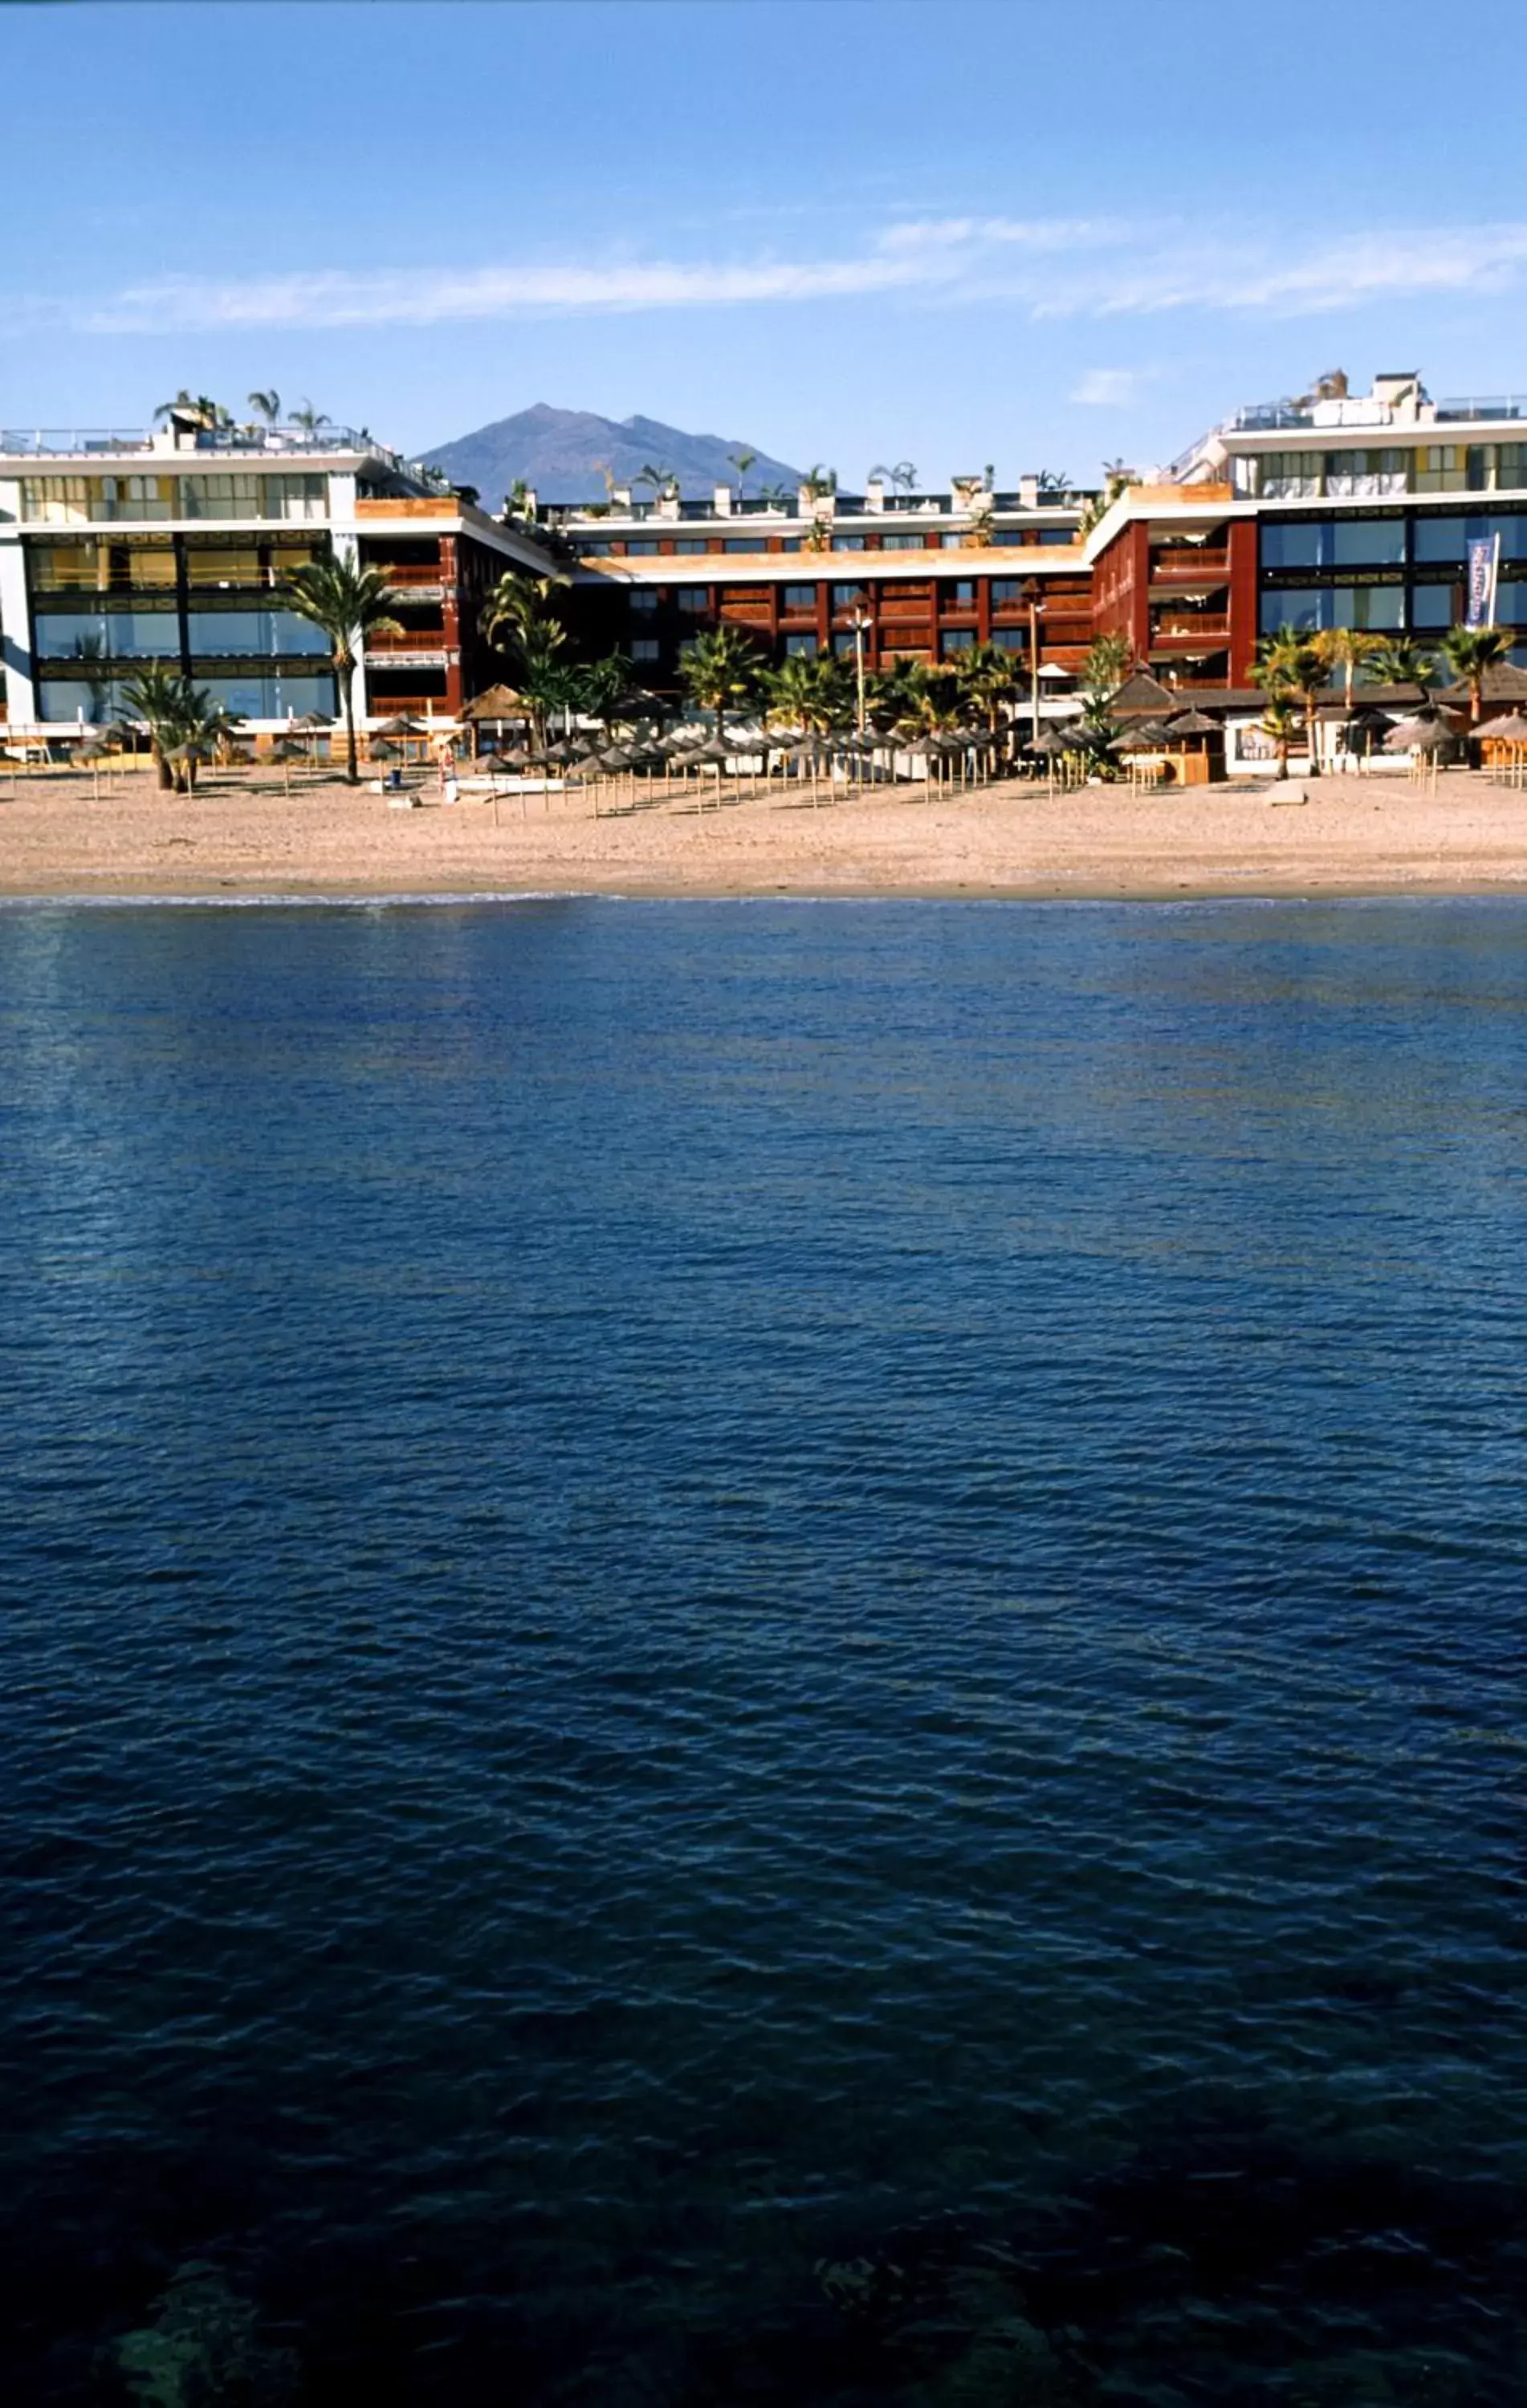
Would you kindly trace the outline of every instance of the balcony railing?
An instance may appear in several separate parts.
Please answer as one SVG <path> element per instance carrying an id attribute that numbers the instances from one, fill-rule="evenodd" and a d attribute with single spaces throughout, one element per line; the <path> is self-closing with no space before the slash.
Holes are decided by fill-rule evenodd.
<path id="1" fill-rule="evenodd" d="M 1183 640 L 1199 640 L 1212 647 L 1227 642 L 1231 632 L 1231 624 L 1228 615 L 1185 614 L 1179 617 L 1160 617 L 1151 630 L 1151 641 L 1172 643 Z"/>
<path id="2" fill-rule="evenodd" d="M 401 457 L 362 432 L 342 425 L 325 425 L 318 429 L 247 427 L 187 429 L 172 451 L 163 430 L 138 428 L 0 429 L 0 455 L 28 457 L 148 454 L 157 458 L 182 456 L 187 452 L 280 455 L 345 452 L 382 458 L 401 469 Z"/>
<path id="3" fill-rule="evenodd" d="M 1200 580 L 1229 577 L 1230 556 L 1228 550 L 1213 551 L 1192 547 L 1162 547 L 1150 554 L 1149 572 L 1152 580 L 1189 577 Z"/>

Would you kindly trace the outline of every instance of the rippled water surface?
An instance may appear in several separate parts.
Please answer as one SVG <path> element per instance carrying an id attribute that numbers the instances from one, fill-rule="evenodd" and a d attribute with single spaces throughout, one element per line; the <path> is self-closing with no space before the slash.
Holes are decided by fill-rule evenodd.
<path id="1" fill-rule="evenodd" d="M 268 2390 L 324 2402 L 798 2408 L 871 2401 L 1518 2404 L 1527 2391 L 1527 2032 L 1522 1992 L 1527 1762 L 1527 912 L 1505 904 L 1129 908 L 563 904 L 476 909 L 15 910 L 0 915 L 0 2394 L 16 2404 L 124 2398 L 122 2336 L 153 2329 L 176 2271 L 203 2260 Z"/>

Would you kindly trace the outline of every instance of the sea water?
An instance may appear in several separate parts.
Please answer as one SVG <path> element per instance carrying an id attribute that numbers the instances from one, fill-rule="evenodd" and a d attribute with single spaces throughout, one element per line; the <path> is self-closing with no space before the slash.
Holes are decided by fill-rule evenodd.
<path id="1" fill-rule="evenodd" d="M 420 2403 L 850 2403 L 881 2400 L 1515 2403 L 1527 2388 L 1527 910 L 1500 903 L 1133 907 L 555 902 L 351 910 L 22 909 L 0 913 L 0 2384 L 7 2403 L 109 2400 L 182 2329 L 226 2396 Z"/>

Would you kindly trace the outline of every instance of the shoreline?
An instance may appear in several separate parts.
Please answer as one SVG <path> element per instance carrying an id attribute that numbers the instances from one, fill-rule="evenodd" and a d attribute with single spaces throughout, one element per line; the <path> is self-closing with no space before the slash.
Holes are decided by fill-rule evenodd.
<path id="1" fill-rule="evenodd" d="M 394 811 L 379 796 L 324 778 L 292 790 L 212 778 L 192 797 L 161 795 L 148 776 L 115 777 L 97 798 L 82 780 L 32 780 L 0 790 L 0 905 L 145 903 L 369 903 L 733 900 L 1162 903 L 1527 896 L 1527 795 L 1469 771 L 1448 771 L 1433 793 L 1403 778 L 1333 778 L 1304 788 L 1081 789 L 1060 794 L 1016 784 L 923 796 L 868 787 L 814 809 L 785 794 L 730 787 L 702 814 L 684 790 L 594 816 L 587 796 L 560 796 L 532 815 L 503 808 L 497 824 L 481 803 Z"/>

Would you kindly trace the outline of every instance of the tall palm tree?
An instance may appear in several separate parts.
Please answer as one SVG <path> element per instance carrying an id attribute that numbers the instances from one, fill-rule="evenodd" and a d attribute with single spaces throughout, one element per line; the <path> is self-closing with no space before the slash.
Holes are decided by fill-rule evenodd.
<path id="1" fill-rule="evenodd" d="M 909 460 L 902 460 L 893 465 L 878 464 L 869 470 L 870 478 L 887 480 L 894 489 L 909 494 L 915 490 L 917 473 L 915 465 Z"/>
<path id="2" fill-rule="evenodd" d="M 1318 706 L 1327 681 L 1327 662 L 1309 633 L 1286 624 L 1264 638 L 1250 670 L 1251 681 L 1274 696 L 1297 697 L 1304 713 L 1311 777 L 1319 775 Z"/>
<path id="3" fill-rule="evenodd" d="M 1318 653 L 1328 670 L 1340 669 L 1342 673 L 1344 707 L 1349 717 L 1352 709 L 1353 688 L 1356 672 L 1366 664 L 1372 664 L 1385 649 L 1385 639 L 1381 635 L 1353 628 L 1337 627 L 1318 632 L 1311 639 L 1312 648 Z"/>
<path id="4" fill-rule="evenodd" d="M 813 500 L 823 499 L 836 493 L 838 482 L 837 471 L 819 463 L 814 465 L 802 480 L 803 487 Z"/>
<path id="5" fill-rule="evenodd" d="M 291 422 L 294 426 L 301 429 L 310 435 L 332 423 L 326 414 L 316 411 L 310 400 L 305 400 L 291 411 Z"/>
<path id="6" fill-rule="evenodd" d="M 1481 714 L 1485 671 L 1508 658 L 1512 641 L 1510 631 L 1496 626 L 1477 627 L 1453 626 L 1441 637 L 1441 650 L 1455 676 L 1468 684 L 1471 728 L 1477 726 Z"/>
<path id="7" fill-rule="evenodd" d="M 248 406 L 253 409 L 266 425 L 272 428 L 279 424 L 281 417 L 281 397 L 278 392 L 273 388 L 264 391 L 253 391 L 247 395 Z"/>
<path id="8" fill-rule="evenodd" d="M 637 474 L 633 482 L 651 485 L 655 498 L 659 498 L 678 493 L 678 480 L 671 469 L 647 463 Z"/>
<path id="9" fill-rule="evenodd" d="M 738 474 L 738 498 L 742 499 L 745 492 L 746 480 L 749 470 L 755 465 L 758 455 L 756 451 L 742 449 L 735 452 L 727 454 L 728 464 L 736 469 Z"/>
<path id="10" fill-rule="evenodd" d="M 744 701 L 757 690 L 763 665 L 758 647 L 736 627 L 722 626 L 700 635 L 679 662 L 679 675 L 695 704 L 714 713 L 716 738 L 724 736 L 726 712 L 731 706 Z"/>
<path id="11" fill-rule="evenodd" d="M 1001 730 L 1001 705 L 1015 694 L 1018 680 L 1012 653 L 990 642 L 975 646 L 962 656 L 957 667 L 960 694 L 984 723 L 995 752 Z"/>
<path id="12" fill-rule="evenodd" d="M 573 691 L 568 682 L 572 667 L 563 657 L 569 634 L 561 617 L 557 580 L 534 578 L 511 570 L 500 579 L 484 604 L 480 623 L 483 633 L 508 659 L 515 683 L 529 710 L 533 738 L 539 749 L 544 747 L 548 714 L 556 708 L 570 707 Z"/>
<path id="13" fill-rule="evenodd" d="M 280 593 L 286 605 L 322 630 L 329 641 L 336 676 L 341 692 L 346 729 L 346 780 L 353 784 L 358 782 L 353 687 L 356 646 L 368 635 L 403 632 L 389 608 L 397 599 L 380 570 L 361 566 L 347 555 L 327 554 L 292 570 Z"/>

